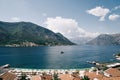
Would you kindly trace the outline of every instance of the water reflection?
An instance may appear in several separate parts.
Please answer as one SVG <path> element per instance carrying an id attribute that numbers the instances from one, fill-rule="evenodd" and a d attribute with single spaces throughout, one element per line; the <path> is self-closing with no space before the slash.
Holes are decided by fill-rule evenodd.
<path id="1" fill-rule="evenodd" d="M 30 68 L 58 68 L 56 69 L 63 68 L 87 68 L 93 66 L 85 62 L 88 61 L 93 61 L 93 60 L 101 62 L 106 62 L 117 61 L 113 56 L 114 53 L 116 53 L 120 52 L 120 46 L 87 46 L 83 45 L 85 46 L 55 46 L 47 47 L 49 46 L 32 47 L 26 47 L 14 48 L 10 48 L 0 47 L 0 65 L 4 65 L 4 64 L 8 63 L 13 66 L 15 67 Z M 61 54 L 61 51 L 64 51 L 64 54 Z"/>

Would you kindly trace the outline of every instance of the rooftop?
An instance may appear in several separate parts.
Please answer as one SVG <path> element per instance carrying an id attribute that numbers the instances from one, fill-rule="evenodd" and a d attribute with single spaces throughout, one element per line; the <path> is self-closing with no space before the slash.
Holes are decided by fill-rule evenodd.
<path id="1" fill-rule="evenodd" d="M 0 78 L 2 78 L 4 80 L 14 80 L 17 76 L 14 74 L 7 72 L 3 74 L 0 76 Z"/>
<path id="2" fill-rule="evenodd" d="M 116 68 L 110 68 L 105 71 L 105 72 L 109 74 L 113 77 L 120 77 L 120 71 Z"/>
<path id="3" fill-rule="evenodd" d="M 86 77 L 87 76 L 92 80 L 96 79 L 95 78 L 99 80 L 103 80 L 102 79 L 104 75 L 101 74 L 97 72 L 85 72 Z"/>
<path id="4" fill-rule="evenodd" d="M 32 75 L 30 79 L 33 80 L 41 80 L 41 77 L 38 75 Z"/>

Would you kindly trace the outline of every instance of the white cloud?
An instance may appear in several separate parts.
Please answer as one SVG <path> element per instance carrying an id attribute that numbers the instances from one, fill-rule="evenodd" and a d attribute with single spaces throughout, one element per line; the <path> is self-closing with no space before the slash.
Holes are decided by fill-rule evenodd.
<path id="1" fill-rule="evenodd" d="M 15 22 L 17 22 L 21 20 L 17 17 L 12 17 L 11 20 Z"/>
<path id="2" fill-rule="evenodd" d="M 109 16 L 109 20 L 113 20 L 111 21 L 117 20 L 120 16 L 120 15 L 114 14 L 113 14 Z"/>
<path id="3" fill-rule="evenodd" d="M 104 8 L 99 6 L 99 7 L 94 8 L 86 11 L 88 13 L 95 16 L 100 17 L 100 19 L 98 20 L 103 21 L 105 20 L 105 16 L 111 11 L 107 8 Z"/>
<path id="4" fill-rule="evenodd" d="M 42 14 L 45 18 L 47 15 L 46 13 L 42 13 Z"/>
<path id="5" fill-rule="evenodd" d="M 119 5 L 114 8 L 115 10 L 120 9 L 120 5 Z"/>
<path id="6" fill-rule="evenodd" d="M 56 33 L 58 32 L 61 33 L 66 37 L 70 39 L 77 38 L 75 39 L 82 37 L 95 37 L 99 34 L 97 33 L 93 33 L 86 31 L 78 26 L 78 23 L 73 19 L 64 18 L 60 17 L 56 17 L 54 18 L 47 18 L 47 21 L 46 19 L 45 24 L 47 25 L 46 29 L 47 28 L 51 30 Z"/>

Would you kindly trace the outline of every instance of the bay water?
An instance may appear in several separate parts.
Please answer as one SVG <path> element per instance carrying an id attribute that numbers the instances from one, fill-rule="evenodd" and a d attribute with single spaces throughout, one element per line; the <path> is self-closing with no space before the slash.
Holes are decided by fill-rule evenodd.
<path id="1" fill-rule="evenodd" d="M 94 46 L 88 45 L 75 45 L 73 46 L 48 46 L 30 47 L 0 47 L 0 65 L 9 64 L 13 67 L 18 68 L 22 68 L 39 69 L 75 69 L 88 68 L 94 66 L 92 65 L 87 63 L 86 61 L 96 61 L 104 63 L 107 62 L 119 62 L 118 59 L 117 61 L 113 55 L 120 52 L 120 46 L 98 46 L 92 45 Z M 63 52 L 62 54 L 60 53 Z"/>

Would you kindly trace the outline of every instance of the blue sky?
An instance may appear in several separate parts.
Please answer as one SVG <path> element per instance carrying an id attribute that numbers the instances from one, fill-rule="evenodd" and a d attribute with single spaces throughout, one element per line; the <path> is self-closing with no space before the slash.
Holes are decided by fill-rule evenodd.
<path id="1" fill-rule="evenodd" d="M 0 20 L 3 21 L 8 21 L 12 22 L 21 21 L 29 21 L 45 27 L 55 32 L 59 32 L 65 35 L 66 37 L 71 38 L 95 36 L 101 33 L 120 33 L 120 1 L 118 0 L 0 0 Z"/>

